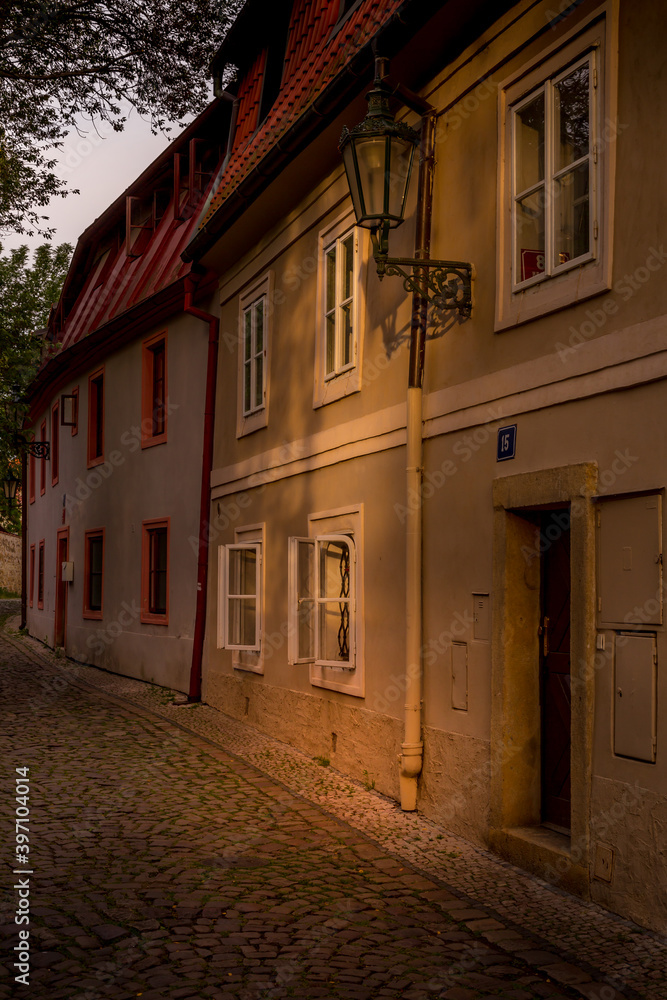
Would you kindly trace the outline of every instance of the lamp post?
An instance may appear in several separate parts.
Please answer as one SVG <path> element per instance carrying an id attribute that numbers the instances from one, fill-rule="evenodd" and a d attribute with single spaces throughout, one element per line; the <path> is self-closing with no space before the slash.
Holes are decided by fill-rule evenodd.
<path id="1" fill-rule="evenodd" d="M 406 407 L 406 582 L 404 739 L 399 760 L 400 806 L 407 811 L 416 810 L 418 781 L 424 763 L 421 719 L 423 683 L 422 644 L 422 507 L 412 499 L 422 495 L 423 455 L 422 428 L 422 392 L 428 304 L 433 303 L 441 310 L 457 311 L 462 318 L 472 315 L 471 263 L 430 259 L 430 247 L 436 108 L 403 86 L 389 86 L 387 60 L 376 57 L 374 86 L 367 96 L 369 107 L 366 117 L 358 126 L 343 130 L 339 146 L 343 157 L 358 226 L 369 229 L 378 276 L 400 275 L 406 291 L 412 291 L 412 310 L 409 371 Z M 389 231 L 403 222 L 414 149 L 420 144 L 414 259 L 389 257 Z M 392 93 L 421 115 L 421 133 L 395 121 L 388 103 Z"/>

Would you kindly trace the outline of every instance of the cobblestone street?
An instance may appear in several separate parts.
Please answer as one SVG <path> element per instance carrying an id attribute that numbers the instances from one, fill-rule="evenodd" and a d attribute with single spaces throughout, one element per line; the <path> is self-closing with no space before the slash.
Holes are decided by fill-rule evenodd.
<path id="1" fill-rule="evenodd" d="M 21 639 L 11 628 L 1 634 L 4 883 L 2 920 L 4 972 L 0 996 L 58 1000 L 234 998 L 238 1000 L 420 998 L 529 1000 L 548 996 L 597 1000 L 667 997 L 667 942 L 589 904 L 573 899 L 465 844 L 420 817 L 403 815 L 396 804 L 205 706 L 176 709 L 164 691 L 59 659 L 33 640 Z M 17 873 L 14 821 L 16 768 L 29 768 L 30 875 Z M 29 884 L 29 986 L 16 981 L 18 884 Z"/>

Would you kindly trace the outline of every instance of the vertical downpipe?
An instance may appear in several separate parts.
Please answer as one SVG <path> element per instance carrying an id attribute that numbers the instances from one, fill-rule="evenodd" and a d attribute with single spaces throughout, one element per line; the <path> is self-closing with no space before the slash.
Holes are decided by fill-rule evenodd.
<path id="1" fill-rule="evenodd" d="M 203 444 L 201 475 L 196 608 L 190 680 L 188 696 L 191 701 L 201 701 L 202 669 L 206 613 L 209 545 L 209 527 L 208 520 L 210 497 L 210 482 L 213 454 L 214 421 L 219 333 L 219 319 L 211 314 L 203 311 L 193 305 L 194 282 L 190 277 L 187 281 L 183 311 L 208 323 L 209 329 L 206 377 Z"/>
<path id="2" fill-rule="evenodd" d="M 406 481 L 407 498 L 406 539 L 406 623 L 405 718 L 404 740 L 399 758 L 399 772 L 401 809 L 412 812 L 417 806 L 418 779 L 423 767 L 422 706 L 423 671 L 422 662 L 422 485 L 423 463 L 422 393 L 428 300 L 426 270 L 415 270 L 421 291 L 413 293 L 411 330 L 409 383 L 407 393 L 407 458 Z M 432 201 L 435 109 L 422 115 L 422 123 L 415 244 L 415 258 L 426 259 L 430 254 L 431 211 Z"/>
<path id="3" fill-rule="evenodd" d="M 28 464 L 26 451 L 23 447 L 21 455 L 21 502 L 22 506 L 21 515 L 21 541 L 22 555 L 21 578 L 21 615 L 20 628 L 25 630 L 27 623 L 27 569 L 28 547 L 28 510 L 29 506 L 28 489 Z"/>

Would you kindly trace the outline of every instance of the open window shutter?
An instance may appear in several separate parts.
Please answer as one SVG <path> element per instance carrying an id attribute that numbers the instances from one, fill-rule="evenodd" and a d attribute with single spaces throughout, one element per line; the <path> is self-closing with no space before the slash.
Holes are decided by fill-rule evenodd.
<path id="1" fill-rule="evenodd" d="M 289 539 L 288 588 L 289 613 L 288 658 L 290 663 L 306 663 L 313 662 L 315 658 L 315 539 L 293 537 Z"/>

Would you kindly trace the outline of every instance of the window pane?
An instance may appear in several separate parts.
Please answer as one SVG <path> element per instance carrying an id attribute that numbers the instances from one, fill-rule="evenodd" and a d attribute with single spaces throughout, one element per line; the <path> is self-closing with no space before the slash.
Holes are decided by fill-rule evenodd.
<path id="1" fill-rule="evenodd" d="M 352 294 L 353 262 L 353 234 L 350 234 L 341 244 L 343 285 L 343 300 L 348 299 Z"/>
<path id="2" fill-rule="evenodd" d="M 244 413 L 246 413 L 252 409 L 251 396 L 251 361 L 249 360 L 244 363 L 244 384 L 243 407 Z"/>
<path id="3" fill-rule="evenodd" d="M 556 84 L 554 88 L 555 143 L 556 171 L 588 154 L 589 150 L 590 125 L 589 92 L 589 66 L 586 62 Z"/>
<path id="4" fill-rule="evenodd" d="M 90 569 L 92 573 L 101 573 L 102 569 L 102 539 L 98 538 L 90 539 Z"/>
<path id="5" fill-rule="evenodd" d="M 343 366 L 349 364 L 352 359 L 352 303 L 342 307 L 341 325 L 342 329 L 342 354 L 341 363 Z"/>
<path id="6" fill-rule="evenodd" d="M 254 404 L 256 408 L 263 406 L 263 356 L 261 353 L 255 360 L 256 369 L 255 372 L 255 399 Z"/>
<path id="7" fill-rule="evenodd" d="M 588 160 L 560 178 L 556 192 L 555 217 L 556 227 L 554 245 L 554 266 L 573 260 L 589 251 L 589 164 Z"/>
<path id="8" fill-rule="evenodd" d="M 263 351 L 264 336 L 263 335 L 264 305 L 264 300 L 260 299 L 255 305 L 255 323 L 256 327 L 255 334 L 256 338 L 255 347 L 255 352 L 256 354 Z"/>
<path id="9" fill-rule="evenodd" d="M 540 188 L 537 192 L 522 199 L 516 203 L 516 244 L 515 281 L 520 282 L 545 271 L 544 193 L 544 189 Z"/>
<path id="10" fill-rule="evenodd" d="M 325 374 L 330 374 L 334 372 L 336 367 L 335 360 L 335 314 L 332 314 L 326 317 L 326 370 Z"/>
<path id="11" fill-rule="evenodd" d="M 167 606 L 167 528 L 162 528 L 149 529 L 149 611 L 153 614 L 166 614 Z"/>
<path id="12" fill-rule="evenodd" d="M 350 657 L 349 650 L 350 626 L 348 601 L 319 603 L 319 642 L 318 659 L 330 661 L 349 662 Z"/>
<path id="13" fill-rule="evenodd" d="M 350 550 L 348 544 L 342 540 L 322 541 L 319 547 L 320 559 L 319 578 L 320 582 L 319 593 L 320 598 L 339 597 L 348 597 L 350 581 Z"/>
<path id="14" fill-rule="evenodd" d="M 257 552 L 253 549 L 231 549 L 229 553 L 229 593 L 236 595 L 256 595 L 257 561 Z"/>
<path id="15" fill-rule="evenodd" d="M 252 311 L 249 307 L 244 314 L 244 359 L 246 360 L 250 359 L 252 352 Z"/>
<path id="16" fill-rule="evenodd" d="M 328 312 L 335 307 L 336 283 L 336 252 L 334 247 L 329 250 L 326 255 L 326 311 Z"/>
<path id="17" fill-rule="evenodd" d="M 102 602 L 102 579 L 101 574 L 91 575 L 90 580 L 89 611 L 97 611 L 101 610 Z"/>
<path id="18" fill-rule="evenodd" d="M 256 610 L 256 598 L 252 598 L 230 598 L 228 602 L 229 628 L 228 640 L 231 645 L 238 646 L 255 646 Z"/>
<path id="19" fill-rule="evenodd" d="M 544 179 L 545 166 L 544 161 L 545 116 L 544 109 L 544 94 L 543 92 L 515 113 L 515 152 L 516 170 L 515 181 L 517 194 Z"/>
<path id="20" fill-rule="evenodd" d="M 297 546 L 296 575 L 297 623 L 297 658 L 302 659 L 313 659 L 315 655 L 315 562 L 314 558 L 315 548 L 315 542 L 300 540 Z"/>

